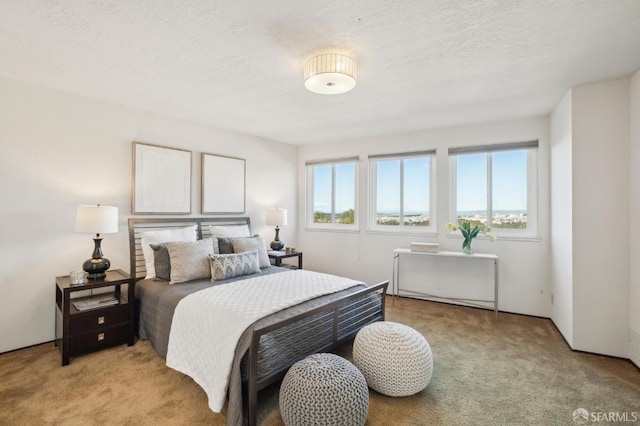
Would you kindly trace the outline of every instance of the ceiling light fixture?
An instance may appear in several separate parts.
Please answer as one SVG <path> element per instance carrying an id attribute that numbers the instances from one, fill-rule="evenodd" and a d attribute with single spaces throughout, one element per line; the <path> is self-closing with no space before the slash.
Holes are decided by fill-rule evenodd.
<path id="1" fill-rule="evenodd" d="M 354 88 L 356 84 L 356 63 L 354 59 L 348 56 L 339 54 L 322 54 L 310 58 L 306 61 L 304 69 L 305 86 L 309 91 L 319 94 L 339 94 L 344 93 Z"/>

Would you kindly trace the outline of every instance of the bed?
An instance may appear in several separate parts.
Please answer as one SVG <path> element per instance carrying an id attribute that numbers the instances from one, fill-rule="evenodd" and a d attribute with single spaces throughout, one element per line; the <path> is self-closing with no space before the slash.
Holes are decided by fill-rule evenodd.
<path id="1" fill-rule="evenodd" d="M 227 386 L 227 424 L 257 423 L 258 391 L 282 378 L 292 364 L 312 353 L 328 351 L 352 339 L 361 328 L 373 322 L 384 320 L 385 297 L 388 281 L 371 286 L 362 283 L 339 287 L 326 294 L 320 292 L 312 298 L 272 312 L 254 321 L 240 334 L 233 354 Z M 154 233 L 176 232 L 187 227 L 194 227 L 197 240 L 203 242 L 215 237 L 213 229 L 244 227 L 250 229 L 249 217 L 215 218 L 190 218 L 130 218 L 129 225 L 131 275 L 136 277 L 136 321 L 140 339 L 149 339 L 159 356 L 173 360 L 169 347 L 176 353 L 178 331 L 170 333 L 171 327 L 180 329 L 185 309 L 181 309 L 196 298 L 210 293 L 238 291 L 257 282 L 280 286 L 290 285 L 295 282 L 312 288 L 310 281 L 318 279 L 345 282 L 351 280 L 305 271 L 298 271 L 262 264 L 259 273 L 225 278 L 212 282 L 210 278 L 191 280 L 174 284 L 155 278 L 146 279 L 148 263 L 143 252 L 143 238 Z M 196 328 L 211 330 L 211 326 L 202 325 L 197 327 L 189 326 L 195 335 L 199 332 Z M 187 341 L 199 341 L 208 339 L 186 336 Z M 192 376 L 210 396 L 209 391 L 196 377 Z M 239 241 L 232 237 L 234 245 Z M 217 300 L 218 294 L 211 298 Z"/>

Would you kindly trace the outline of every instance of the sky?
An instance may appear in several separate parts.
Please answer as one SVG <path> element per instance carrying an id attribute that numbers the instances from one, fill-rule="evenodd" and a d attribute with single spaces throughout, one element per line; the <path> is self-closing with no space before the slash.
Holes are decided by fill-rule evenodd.
<path id="1" fill-rule="evenodd" d="M 404 213 L 410 213 L 411 212 L 428 214 L 429 210 L 430 174 L 430 158 L 414 158 L 405 160 L 404 165 Z M 383 160 L 377 162 L 377 209 L 379 213 L 388 212 L 398 212 L 400 209 L 400 187 L 401 169 L 399 160 Z"/>
<path id="2" fill-rule="evenodd" d="M 355 164 L 351 163 L 337 163 L 336 168 L 336 214 L 350 209 L 355 209 Z M 331 212 L 331 179 L 332 169 L 331 165 L 323 165 L 314 167 L 314 197 L 315 195 L 314 211 Z"/>
<path id="3" fill-rule="evenodd" d="M 525 149 L 516 151 L 503 151 L 493 153 L 493 210 L 527 210 L 527 155 Z M 458 156 L 457 173 L 457 211 L 464 211 L 487 210 L 487 154 L 468 154 Z"/>
<path id="4" fill-rule="evenodd" d="M 525 150 L 493 152 L 493 210 L 527 210 L 527 155 Z M 487 154 L 467 154 L 458 156 L 457 175 L 458 186 L 457 199 L 458 211 L 487 210 Z M 430 162 L 429 158 L 411 158 L 404 161 L 404 209 L 406 213 L 429 213 L 429 196 Z M 377 171 L 378 178 L 377 199 L 378 212 L 398 212 L 400 208 L 400 160 L 379 160 Z M 338 163 L 336 167 L 336 214 L 355 207 L 355 165 L 351 163 Z M 314 187 L 315 200 L 314 211 L 331 212 L 331 165 L 315 166 Z"/>

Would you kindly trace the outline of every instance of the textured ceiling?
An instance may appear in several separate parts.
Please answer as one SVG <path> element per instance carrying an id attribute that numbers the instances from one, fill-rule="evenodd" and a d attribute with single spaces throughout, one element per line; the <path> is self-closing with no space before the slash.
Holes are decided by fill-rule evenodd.
<path id="1" fill-rule="evenodd" d="M 626 76 L 640 68 L 640 0 L 481 0 L 322 0 L 254 0 L 0 0 L 0 76 L 294 144 L 329 142 L 351 138 L 522 117 L 549 113 L 568 89 L 575 85 Z M 302 65 L 309 56 L 323 52 L 351 53 L 358 62 L 358 84 L 352 92 L 324 97 L 304 90 Z"/>

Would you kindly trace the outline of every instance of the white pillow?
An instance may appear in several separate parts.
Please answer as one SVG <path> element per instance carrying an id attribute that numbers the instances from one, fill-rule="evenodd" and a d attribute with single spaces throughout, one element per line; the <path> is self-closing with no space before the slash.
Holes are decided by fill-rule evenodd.
<path id="1" fill-rule="evenodd" d="M 250 237 L 236 238 L 232 239 L 232 244 L 234 253 L 238 253 L 252 251 L 257 251 L 258 255 L 260 268 L 269 267 L 270 263 L 264 240 L 259 236 Z"/>
<path id="2" fill-rule="evenodd" d="M 211 278 L 211 270 L 209 260 L 209 255 L 213 253 L 213 243 L 211 238 L 194 241 L 174 241 L 166 243 L 171 265 L 170 280 L 169 284 L 181 283 L 198 279 Z"/>
<path id="3" fill-rule="evenodd" d="M 233 238 L 240 237 L 249 237 L 251 236 L 249 228 L 247 224 L 243 224 L 241 225 L 209 225 L 210 232 L 213 237 L 229 237 Z"/>
<path id="4" fill-rule="evenodd" d="M 150 245 L 171 241 L 197 241 L 197 233 L 196 231 L 197 225 L 187 227 L 167 230 L 151 231 L 141 233 L 141 246 L 144 258 L 147 275 L 146 275 L 145 279 L 151 279 L 156 278 L 154 262 L 154 252 Z"/>

